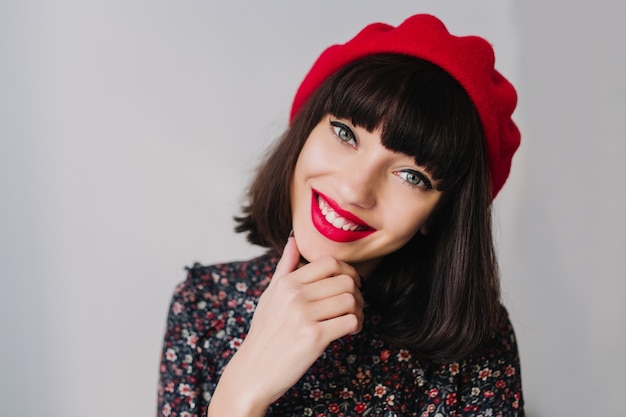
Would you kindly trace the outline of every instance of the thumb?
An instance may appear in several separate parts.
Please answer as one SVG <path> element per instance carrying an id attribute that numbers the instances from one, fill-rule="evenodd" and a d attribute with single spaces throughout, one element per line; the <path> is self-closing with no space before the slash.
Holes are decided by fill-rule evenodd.
<path id="1" fill-rule="evenodd" d="M 276 269 L 274 273 L 274 277 L 277 278 L 287 274 L 293 271 L 298 267 L 300 260 L 300 253 L 298 248 L 294 237 L 290 236 L 284 249 L 281 257 L 277 265 Z"/>

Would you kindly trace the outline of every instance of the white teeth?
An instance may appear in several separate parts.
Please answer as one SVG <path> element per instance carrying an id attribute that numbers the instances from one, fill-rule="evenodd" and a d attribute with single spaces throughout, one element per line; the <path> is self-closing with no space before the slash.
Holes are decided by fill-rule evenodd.
<path id="1" fill-rule="evenodd" d="M 353 231 L 362 230 L 363 227 L 351 222 L 344 218 L 340 216 L 329 206 L 325 200 L 318 196 L 318 204 L 321 212 L 325 218 L 327 222 L 334 226 L 336 228 L 341 229 L 345 231 Z"/>

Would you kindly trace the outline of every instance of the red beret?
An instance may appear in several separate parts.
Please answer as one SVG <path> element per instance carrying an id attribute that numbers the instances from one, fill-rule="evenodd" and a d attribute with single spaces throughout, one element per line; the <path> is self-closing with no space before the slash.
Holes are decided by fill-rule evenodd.
<path id="1" fill-rule="evenodd" d="M 511 117 L 516 105 L 517 97 L 515 89 L 494 67 L 495 60 L 493 48 L 485 39 L 475 36 L 458 37 L 450 34 L 442 22 L 434 16 L 419 13 L 407 19 L 397 27 L 381 23 L 375 23 L 367 26 L 352 39 L 345 43 L 331 46 L 321 54 L 304 79 L 297 92 L 292 105 L 291 120 L 306 100 L 325 79 L 350 62 L 372 54 L 394 53 L 418 57 L 439 66 L 457 80 L 464 88 L 476 108 L 481 121 L 486 141 L 494 197 L 502 187 L 509 173 L 512 157 L 520 142 L 520 132 Z"/>

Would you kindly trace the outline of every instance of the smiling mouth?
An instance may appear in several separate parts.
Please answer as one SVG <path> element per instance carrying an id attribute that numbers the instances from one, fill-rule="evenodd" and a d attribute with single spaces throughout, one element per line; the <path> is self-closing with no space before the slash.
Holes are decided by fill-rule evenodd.
<path id="1" fill-rule="evenodd" d="M 342 209 L 336 202 L 315 190 L 313 190 L 311 204 L 311 213 L 313 225 L 323 236 L 332 241 L 345 243 L 359 240 L 368 236 L 377 230 L 370 226 L 353 214 Z"/>
<path id="2" fill-rule="evenodd" d="M 341 216 L 334 210 L 330 206 L 326 200 L 324 200 L 318 193 L 317 198 L 318 205 L 320 210 L 327 222 L 336 228 L 345 231 L 364 231 L 370 229 L 369 227 L 363 225 L 357 224 Z"/>

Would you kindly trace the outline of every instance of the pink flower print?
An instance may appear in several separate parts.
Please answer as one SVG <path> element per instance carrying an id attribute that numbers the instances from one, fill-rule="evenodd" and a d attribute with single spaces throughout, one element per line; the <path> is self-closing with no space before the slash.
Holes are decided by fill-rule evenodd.
<path id="1" fill-rule="evenodd" d="M 397 355 L 397 357 L 400 362 L 404 362 L 409 360 L 411 357 L 411 356 L 408 350 L 404 349 L 401 349 Z"/>
<path id="2" fill-rule="evenodd" d="M 172 310 L 175 315 L 177 315 L 183 312 L 184 308 L 182 304 L 179 302 L 177 301 L 173 303 Z"/>
<path id="3" fill-rule="evenodd" d="M 340 409 L 337 403 L 330 403 L 328 407 L 328 411 L 332 413 L 338 413 Z"/>
<path id="4" fill-rule="evenodd" d="M 177 356 L 174 350 L 170 348 L 168 348 L 165 355 L 167 361 L 175 361 L 177 358 Z"/>
<path id="5" fill-rule="evenodd" d="M 237 282 L 239 283 L 236 283 L 235 287 L 237 291 L 245 293 L 247 291 L 248 287 L 245 283 L 241 282 Z"/>
<path id="6" fill-rule="evenodd" d="M 374 396 L 381 398 L 387 393 L 387 389 L 384 385 L 380 384 L 378 384 L 375 388 Z"/>
<path id="7" fill-rule="evenodd" d="M 454 376 L 458 374 L 459 372 L 459 364 L 456 362 L 454 362 L 449 365 L 449 371 L 452 376 Z"/>
<path id="8" fill-rule="evenodd" d="M 515 369 L 513 366 L 509 365 L 505 368 L 505 373 L 507 377 L 510 377 L 516 374 Z"/>
<path id="9" fill-rule="evenodd" d="M 485 368 L 479 372 L 479 378 L 483 380 L 484 381 L 492 375 L 492 373 L 491 369 L 487 368 Z"/>
<path id="10" fill-rule="evenodd" d="M 315 390 L 312 390 L 309 396 L 311 398 L 317 401 L 322 398 L 323 394 L 321 390 L 317 389 L 313 389 Z"/>
<path id="11" fill-rule="evenodd" d="M 243 341 L 241 338 L 233 338 L 229 343 L 230 348 L 233 349 L 238 349 L 241 345 Z"/>
<path id="12" fill-rule="evenodd" d="M 169 404 L 165 404 L 163 407 L 162 412 L 163 416 L 167 417 L 170 416 L 171 412 L 171 406 Z"/>
<path id="13" fill-rule="evenodd" d="M 342 391 L 340 393 L 341 398 L 344 399 L 348 399 L 353 397 L 353 391 L 351 391 L 344 387 Z"/>
<path id="14" fill-rule="evenodd" d="M 190 347 L 195 348 L 197 343 L 199 339 L 197 335 L 195 334 L 191 334 L 191 335 L 187 337 L 187 343 Z"/>
<path id="15" fill-rule="evenodd" d="M 248 300 L 246 300 L 243 304 L 244 309 L 249 313 L 253 312 L 255 309 L 255 305 L 252 301 Z"/>
<path id="16" fill-rule="evenodd" d="M 187 384 L 181 383 L 179 386 L 179 393 L 184 396 L 191 396 L 193 392 L 189 384 Z"/>

